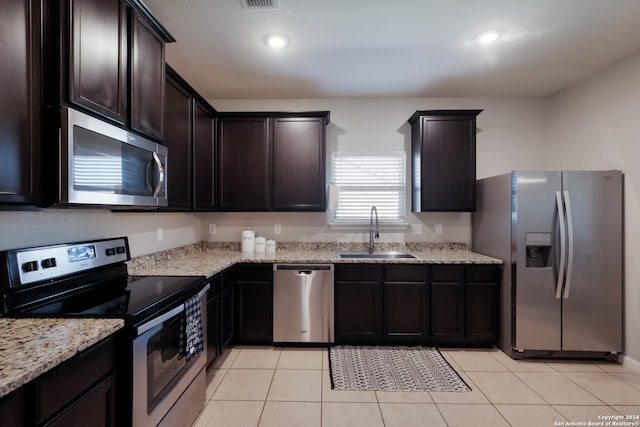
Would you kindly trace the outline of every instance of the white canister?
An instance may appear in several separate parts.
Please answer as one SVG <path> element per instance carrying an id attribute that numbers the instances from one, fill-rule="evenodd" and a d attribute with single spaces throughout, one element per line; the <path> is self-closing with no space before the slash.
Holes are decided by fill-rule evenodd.
<path id="1" fill-rule="evenodd" d="M 256 237 L 255 240 L 255 252 L 265 253 L 266 239 L 263 237 Z"/>
<path id="2" fill-rule="evenodd" d="M 266 241 L 266 252 L 269 253 L 275 253 L 276 249 L 276 243 L 274 240 L 270 239 Z"/>
<path id="3" fill-rule="evenodd" d="M 241 251 L 250 253 L 254 252 L 255 248 L 255 232 L 252 230 L 243 230 L 242 232 Z"/>

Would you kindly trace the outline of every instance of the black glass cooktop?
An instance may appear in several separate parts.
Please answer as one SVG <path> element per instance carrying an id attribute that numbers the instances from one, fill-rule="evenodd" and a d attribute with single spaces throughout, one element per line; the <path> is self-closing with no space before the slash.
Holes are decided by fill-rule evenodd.
<path id="1" fill-rule="evenodd" d="M 32 304 L 7 315 L 23 317 L 33 316 L 38 317 L 114 317 L 123 318 L 129 323 L 135 323 L 164 310 L 172 305 L 179 304 L 200 290 L 205 280 L 205 276 L 129 276 L 123 278 L 113 279 L 102 285 L 64 294 L 47 295 L 41 294 L 38 298 L 32 299 Z"/>

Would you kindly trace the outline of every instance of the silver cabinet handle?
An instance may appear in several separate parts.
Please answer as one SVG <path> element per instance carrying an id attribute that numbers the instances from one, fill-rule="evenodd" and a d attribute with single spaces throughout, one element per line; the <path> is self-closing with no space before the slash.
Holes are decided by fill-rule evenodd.
<path id="1" fill-rule="evenodd" d="M 153 197 L 157 197 L 161 190 L 165 180 L 165 173 L 164 166 L 163 166 L 157 153 L 153 151 L 152 155 L 158 169 L 159 174 L 159 178 L 158 183 L 153 193 Z"/>
<path id="2" fill-rule="evenodd" d="M 566 234 L 564 218 L 564 210 L 561 191 L 556 191 L 556 197 L 558 213 L 558 219 L 560 231 L 560 258 L 557 282 L 556 287 L 556 299 L 560 299 L 562 296 L 562 284 L 564 276 L 565 270 L 566 255 L 565 240 L 566 239 L 565 234 Z"/>
<path id="3" fill-rule="evenodd" d="M 563 298 L 568 298 L 571 284 L 572 274 L 574 255 L 574 243 L 573 228 L 572 213 L 571 209 L 569 193 L 568 191 L 564 191 L 565 209 L 566 209 L 567 225 L 568 251 L 567 269 L 566 274 L 565 288 Z"/>

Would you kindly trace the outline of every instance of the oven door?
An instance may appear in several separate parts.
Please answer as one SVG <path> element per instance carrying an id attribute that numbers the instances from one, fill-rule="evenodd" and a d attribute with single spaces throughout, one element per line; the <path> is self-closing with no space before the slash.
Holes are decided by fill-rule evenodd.
<path id="1" fill-rule="evenodd" d="M 136 336 L 133 342 L 133 427 L 154 427 L 159 425 L 170 411 L 182 411 L 186 409 L 178 408 L 180 397 L 191 387 L 202 387 L 202 393 L 197 392 L 195 400 L 191 397 L 186 410 L 194 420 L 204 403 L 204 381 L 194 381 L 200 375 L 204 377 L 204 368 L 206 364 L 206 295 L 209 285 L 198 293 L 202 317 L 204 348 L 200 354 L 188 361 L 185 353 L 182 349 L 185 305 L 181 304 L 136 328 Z M 187 395 L 194 396 L 193 392 Z"/>

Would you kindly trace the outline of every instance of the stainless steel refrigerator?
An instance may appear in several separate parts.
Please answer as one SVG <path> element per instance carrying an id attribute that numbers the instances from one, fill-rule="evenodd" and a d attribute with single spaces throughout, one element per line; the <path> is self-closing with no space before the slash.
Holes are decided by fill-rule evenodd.
<path id="1" fill-rule="evenodd" d="M 477 208 L 472 217 L 472 250 L 503 259 L 499 347 L 513 358 L 536 357 L 601 357 L 613 360 L 622 349 L 623 325 L 623 174 L 618 171 L 552 171 L 514 172 L 477 181 Z"/>

